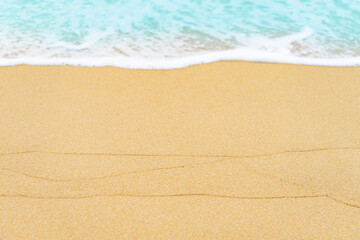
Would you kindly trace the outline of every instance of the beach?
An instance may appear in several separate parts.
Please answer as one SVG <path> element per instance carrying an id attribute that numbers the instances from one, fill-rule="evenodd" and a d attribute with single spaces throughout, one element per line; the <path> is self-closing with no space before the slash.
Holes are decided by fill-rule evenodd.
<path id="1" fill-rule="evenodd" d="M 358 239 L 360 235 L 360 67 L 327 67 L 230 61 L 205 64 L 170 70 L 135 70 L 111 67 L 39 66 L 0 67 L 0 239 Z"/>

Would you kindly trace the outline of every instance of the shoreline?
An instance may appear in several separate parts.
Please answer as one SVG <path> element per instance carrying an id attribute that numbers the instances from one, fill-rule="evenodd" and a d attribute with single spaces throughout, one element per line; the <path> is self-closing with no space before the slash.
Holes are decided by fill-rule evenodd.
<path id="1" fill-rule="evenodd" d="M 111 57 L 60 58 L 33 57 L 29 58 L 0 58 L 0 67 L 17 66 L 67 66 L 90 67 L 115 67 L 138 70 L 163 70 L 182 69 L 188 67 L 219 62 L 241 62 L 277 64 L 299 65 L 310 66 L 341 67 L 356 67 L 360 66 L 360 56 L 343 58 L 325 58 L 303 57 L 276 52 L 269 52 L 261 50 L 249 48 L 240 48 L 228 50 L 211 52 L 179 57 L 170 58 L 164 57 L 160 58 L 136 57 L 121 56 Z"/>
<path id="2" fill-rule="evenodd" d="M 119 238 L 215 238 L 279 239 L 320 238 L 338 238 L 355 239 L 360 237 L 360 192 L 358 188 L 360 149 L 360 67 L 329 67 L 223 61 L 169 70 L 135 70 L 111 67 L 39 66 L 0 67 L 0 144 L 0 215 L 5 217 L 0 229 L 0 238 L 19 239 L 57 239 L 82 238 L 90 239 Z"/>

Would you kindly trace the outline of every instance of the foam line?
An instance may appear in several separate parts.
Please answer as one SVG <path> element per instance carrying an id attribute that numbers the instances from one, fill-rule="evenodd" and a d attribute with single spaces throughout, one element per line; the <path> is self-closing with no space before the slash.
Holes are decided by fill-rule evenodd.
<path id="1" fill-rule="evenodd" d="M 18 58 L 0 58 L 0 66 L 29 65 L 64 65 L 83 66 L 96 67 L 111 66 L 132 69 L 171 69 L 182 68 L 193 65 L 208 63 L 219 61 L 245 61 L 254 62 L 277 63 L 326 66 L 360 66 L 360 57 L 342 58 L 333 58 L 333 59 L 290 56 L 290 54 L 280 54 L 276 52 L 268 52 L 255 49 L 245 48 L 239 48 L 239 49 L 215 52 L 211 52 L 206 54 L 175 58 L 146 58 L 121 56 L 115 57 L 85 58 L 54 58 L 40 57 Z"/>

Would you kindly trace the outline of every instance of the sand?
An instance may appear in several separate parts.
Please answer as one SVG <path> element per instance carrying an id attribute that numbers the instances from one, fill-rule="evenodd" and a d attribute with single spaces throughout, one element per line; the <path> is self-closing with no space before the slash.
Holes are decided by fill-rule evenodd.
<path id="1" fill-rule="evenodd" d="M 236 62 L 218 62 L 174 70 L 130 70 L 110 67 L 96 68 L 65 66 L 20 66 L 0 68 L 0 239 L 359 239 L 360 233 L 360 67 L 341 68 Z"/>

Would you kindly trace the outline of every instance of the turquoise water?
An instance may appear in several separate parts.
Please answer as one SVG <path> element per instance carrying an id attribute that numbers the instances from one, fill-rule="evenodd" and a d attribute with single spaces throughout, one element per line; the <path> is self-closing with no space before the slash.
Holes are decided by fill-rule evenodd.
<path id="1" fill-rule="evenodd" d="M 222 53 L 221 58 L 242 59 L 276 61 L 280 57 L 286 62 L 296 58 L 304 63 L 308 60 L 315 63 L 314 59 L 345 59 L 353 64 L 358 64 L 360 55 L 360 0 L 270 0 L 257 1 L 237 0 L 85 0 L 9 0 L 0 2 L 0 57 L 4 66 L 7 60 L 23 59 L 31 63 L 31 59 L 75 59 L 87 59 L 88 64 L 91 59 L 108 58 L 118 58 L 117 64 L 127 58 L 138 59 L 155 59 L 160 60 L 186 58 L 209 54 Z"/>

